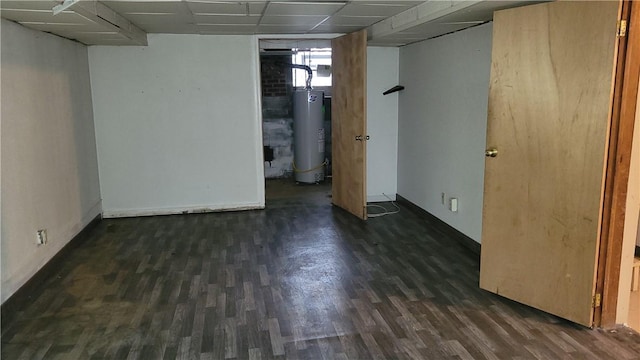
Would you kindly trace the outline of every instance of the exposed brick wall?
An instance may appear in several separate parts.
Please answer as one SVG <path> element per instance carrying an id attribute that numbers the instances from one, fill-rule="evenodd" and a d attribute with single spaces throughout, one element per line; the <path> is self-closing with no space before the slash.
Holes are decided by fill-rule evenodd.
<path id="1" fill-rule="evenodd" d="M 292 75 L 291 68 L 282 65 L 284 64 L 291 63 L 291 56 L 285 55 L 270 55 L 268 56 L 261 56 L 261 73 L 262 95 L 264 97 L 286 96 L 290 94 L 292 90 Z"/>

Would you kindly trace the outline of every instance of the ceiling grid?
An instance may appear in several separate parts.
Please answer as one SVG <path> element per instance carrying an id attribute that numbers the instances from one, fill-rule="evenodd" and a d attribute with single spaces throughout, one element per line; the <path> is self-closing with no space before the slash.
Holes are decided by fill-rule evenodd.
<path id="1" fill-rule="evenodd" d="M 530 3 L 525 1 L 471 1 L 413 0 L 323 0 L 237 1 L 191 0 L 60 0 L 0 0 L 0 16 L 38 30 L 49 32 L 90 45 L 139 45 L 145 43 L 121 30 L 125 26 L 149 33 L 201 34 L 271 34 L 285 35 L 294 34 L 339 34 L 352 32 L 365 28 L 369 30 L 369 43 L 373 45 L 390 46 L 399 46 L 451 32 L 491 20 L 493 10 Z M 86 13 L 94 6 L 103 10 L 108 9 L 123 19 L 115 24 L 103 19 L 101 13 Z M 57 6 L 64 8 L 56 16 L 52 9 Z"/>

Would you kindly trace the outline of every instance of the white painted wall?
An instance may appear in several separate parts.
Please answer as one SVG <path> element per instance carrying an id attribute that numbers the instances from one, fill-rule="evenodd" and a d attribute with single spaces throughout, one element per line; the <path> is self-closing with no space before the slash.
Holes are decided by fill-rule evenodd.
<path id="1" fill-rule="evenodd" d="M 388 201 L 386 195 L 395 201 L 397 189 L 398 112 L 398 92 L 384 96 L 383 92 L 398 84 L 399 80 L 399 49 L 387 47 L 367 47 L 367 132 L 371 137 L 367 144 L 367 202 Z"/>
<path id="2" fill-rule="evenodd" d="M 101 212 L 98 174 L 87 51 L 85 46 L 56 36 L 28 29 L 9 21 L 1 19 L 2 40 L 1 45 L 1 120 L 1 170 L 4 175 L 2 182 L 1 295 L 2 303 L 30 278 L 85 226 Z M 35 245 L 37 229 L 47 229 L 49 243 L 39 246 Z"/>
<path id="3" fill-rule="evenodd" d="M 104 215 L 110 217 L 264 207 L 264 181 L 261 132 L 257 40 L 252 36 L 221 36 L 149 34 L 149 47 L 91 46 L 89 56 Z"/>
<path id="4" fill-rule="evenodd" d="M 480 242 L 482 217 L 484 168 L 484 153 L 486 134 L 488 90 L 490 73 L 492 24 L 487 24 L 400 48 L 400 83 L 407 88 L 399 94 L 398 194 L 406 198 L 476 241 Z M 459 211 L 455 213 L 449 211 L 448 206 L 440 204 L 443 191 L 447 198 L 455 197 L 459 199 Z"/>

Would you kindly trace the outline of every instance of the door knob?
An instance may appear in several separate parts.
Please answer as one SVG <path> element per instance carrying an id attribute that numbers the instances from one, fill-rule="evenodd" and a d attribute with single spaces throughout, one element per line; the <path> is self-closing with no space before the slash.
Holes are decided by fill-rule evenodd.
<path id="1" fill-rule="evenodd" d="M 498 150 L 494 148 L 493 148 L 485 151 L 485 156 L 488 157 L 496 157 L 498 154 Z"/>
<path id="2" fill-rule="evenodd" d="M 355 135 L 355 140 L 358 141 L 362 141 L 363 139 L 362 140 L 362 135 L 357 135 L 356 137 Z"/>

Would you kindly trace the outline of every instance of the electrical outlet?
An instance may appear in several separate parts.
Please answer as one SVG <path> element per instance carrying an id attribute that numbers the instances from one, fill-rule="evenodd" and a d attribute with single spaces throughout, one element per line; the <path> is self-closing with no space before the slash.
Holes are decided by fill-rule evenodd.
<path id="1" fill-rule="evenodd" d="M 458 210 L 458 198 L 451 198 L 450 201 L 450 211 L 455 212 L 459 211 Z"/>
<path id="2" fill-rule="evenodd" d="M 444 205 L 445 205 L 446 197 L 446 195 L 443 191 L 441 194 L 441 204 Z"/>
<path id="3" fill-rule="evenodd" d="M 37 231 L 37 236 L 36 241 L 38 245 L 45 245 L 47 242 L 47 234 L 46 229 L 42 229 Z"/>

